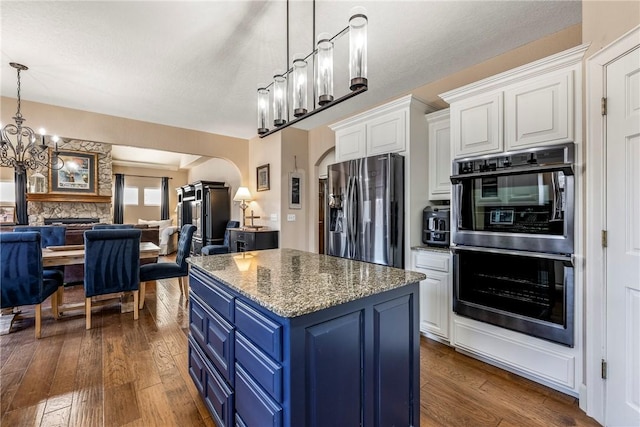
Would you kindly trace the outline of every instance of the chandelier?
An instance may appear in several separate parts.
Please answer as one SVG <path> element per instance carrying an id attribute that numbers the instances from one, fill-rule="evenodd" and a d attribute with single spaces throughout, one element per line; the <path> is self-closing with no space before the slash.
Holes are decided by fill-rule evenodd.
<path id="1" fill-rule="evenodd" d="M 16 124 L 10 123 L 4 126 L 1 131 L 0 148 L 0 166 L 14 168 L 17 174 L 24 175 L 27 169 L 35 170 L 44 168 L 59 169 L 63 166 L 60 161 L 56 164 L 52 165 L 48 150 L 48 146 L 45 143 L 45 129 L 39 129 L 42 138 L 38 139 L 35 132 L 30 127 L 22 125 L 26 120 L 21 113 L 21 80 L 20 75 L 21 71 L 29 70 L 27 66 L 17 63 L 11 62 L 9 65 L 17 70 L 17 110 L 16 114 L 13 118 Z M 57 136 L 50 139 L 55 142 L 54 158 L 58 158 L 57 143 Z"/>
<path id="2" fill-rule="evenodd" d="M 315 49 L 307 55 L 295 54 L 291 68 L 288 64 L 285 72 L 276 71 L 270 84 L 258 89 L 258 106 L 257 110 L 258 128 L 258 135 L 262 138 L 366 91 L 368 87 L 367 72 L 367 27 L 368 21 L 364 7 L 356 7 L 351 10 L 351 15 L 348 26 L 333 36 L 324 32 L 318 35 Z M 335 40 L 349 33 L 349 62 L 350 92 L 338 98 L 334 98 L 333 72 L 333 52 Z M 313 61 L 313 107 L 308 105 L 308 61 Z M 287 0 L 287 62 L 289 59 L 289 1 Z M 269 104 L 273 104 L 273 130 L 269 125 Z M 313 29 L 315 43 L 315 0 L 313 0 Z M 290 119 L 289 114 L 291 110 L 295 119 Z M 288 108 L 290 101 L 292 108 Z"/>

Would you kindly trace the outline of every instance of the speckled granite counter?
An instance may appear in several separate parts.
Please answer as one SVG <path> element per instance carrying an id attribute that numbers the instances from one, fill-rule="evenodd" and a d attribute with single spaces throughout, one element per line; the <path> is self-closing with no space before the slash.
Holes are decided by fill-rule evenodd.
<path id="1" fill-rule="evenodd" d="M 451 248 L 447 247 L 438 247 L 423 245 L 419 245 L 421 246 L 417 246 L 411 247 L 411 250 L 423 251 L 430 252 L 449 253 Z"/>
<path id="2" fill-rule="evenodd" d="M 290 249 L 275 249 L 262 251 L 189 258 L 191 265 L 202 269 L 232 289 L 271 311 L 283 317 L 296 317 L 414 283 L 426 279 L 424 274 L 373 264 Z"/>

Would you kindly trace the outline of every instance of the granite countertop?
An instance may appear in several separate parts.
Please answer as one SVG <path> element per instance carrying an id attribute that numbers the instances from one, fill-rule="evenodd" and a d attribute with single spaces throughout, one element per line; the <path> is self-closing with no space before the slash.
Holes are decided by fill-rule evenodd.
<path id="1" fill-rule="evenodd" d="M 419 245 L 421 246 L 417 246 L 411 247 L 411 250 L 427 251 L 434 252 L 447 253 L 451 252 L 449 247 L 437 247 L 425 245 Z"/>
<path id="2" fill-rule="evenodd" d="M 424 274 L 373 264 L 291 249 L 274 249 L 260 251 L 219 255 L 191 257 L 187 260 L 191 265 L 200 268 L 235 291 L 282 317 L 296 317 L 414 283 L 426 279 Z"/>

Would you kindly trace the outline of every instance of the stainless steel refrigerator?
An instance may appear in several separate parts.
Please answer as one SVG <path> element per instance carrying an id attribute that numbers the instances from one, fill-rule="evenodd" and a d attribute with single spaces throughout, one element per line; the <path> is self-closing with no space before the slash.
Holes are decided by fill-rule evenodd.
<path id="1" fill-rule="evenodd" d="M 327 227 L 326 254 L 400 268 L 404 268 L 404 158 L 397 154 L 385 154 L 333 164 L 328 166 L 326 221 Z"/>

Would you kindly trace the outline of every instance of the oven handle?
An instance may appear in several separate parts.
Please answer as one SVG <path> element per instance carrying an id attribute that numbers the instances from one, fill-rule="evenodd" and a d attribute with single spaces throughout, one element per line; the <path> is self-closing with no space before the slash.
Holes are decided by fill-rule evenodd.
<path id="1" fill-rule="evenodd" d="M 469 246 L 451 245 L 450 248 L 452 252 L 464 251 L 468 251 L 500 254 L 504 255 L 523 256 L 545 259 L 555 260 L 567 263 L 574 267 L 575 261 L 574 254 L 567 255 L 524 251 L 504 249 Z"/>
<path id="2" fill-rule="evenodd" d="M 574 176 L 574 168 L 573 164 L 565 163 L 560 164 L 554 164 L 532 167 L 528 166 L 508 168 L 494 171 L 481 172 L 453 175 L 449 178 L 454 185 L 465 179 L 469 179 L 489 177 L 509 175 L 531 174 L 538 173 L 561 171 L 567 176 Z"/>

